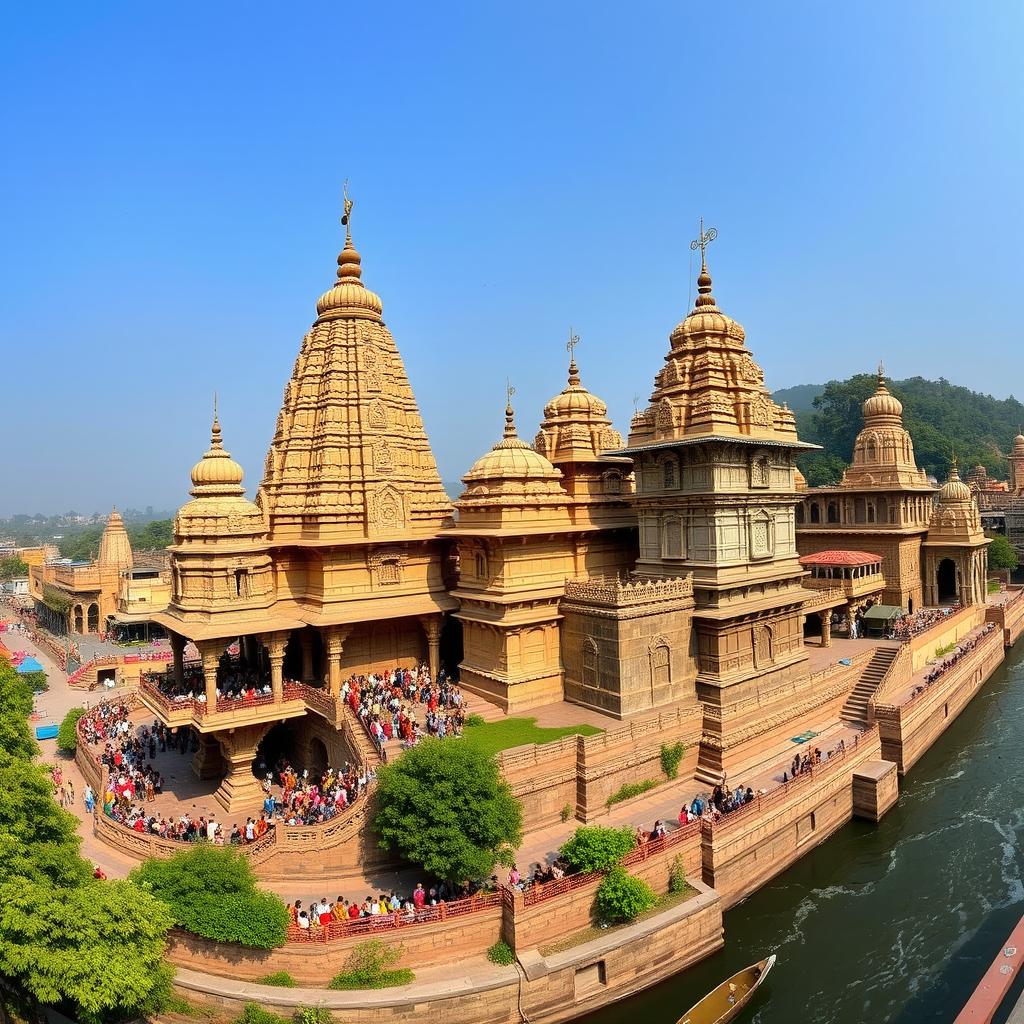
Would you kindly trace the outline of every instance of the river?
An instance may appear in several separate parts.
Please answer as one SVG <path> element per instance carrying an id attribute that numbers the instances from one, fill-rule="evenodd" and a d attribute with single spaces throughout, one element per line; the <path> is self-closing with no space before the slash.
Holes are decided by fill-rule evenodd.
<path id="1" fill-rule="evenodd" d="M 586 1018 L 589 1024 L 674 1024 L 690 1005 L 732 973 L 774 951 L 779 959 L 763 991 L 740 1019 L 751 1024 L 865 1024 L 919 1024 L 952 1021 L 1024 911 L 1022 835 L 1024 831 L 1024 639 L 955 722 L 902 781 L 899 802 L 878 825 L 853 821 L 769 884 L 724 915 L 726 944 L 722 952 L 656 987 Z"/>

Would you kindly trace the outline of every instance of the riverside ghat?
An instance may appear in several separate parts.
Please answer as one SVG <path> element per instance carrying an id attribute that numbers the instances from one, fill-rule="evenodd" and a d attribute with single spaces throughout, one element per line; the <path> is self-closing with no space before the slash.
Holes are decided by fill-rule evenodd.
<path id="1" fill-rule="evenodd" d="M 170 603 L 152 617 L 170 636 L 171 660 L 108 698 L 134 731 L 157 723 L 161 749 L 150 748 L 145 776 L 122 781 L 83 717 L 75 761 L 94 793 L 123 792 L 86 818 L 91 856 L 115 874 L 185 847 L 174 823 L 198 818 L 215 843 L 244 823 L 237 846 L 264 885 L 288 902 L 329 893 L 360 904 L 368 893 L 412 892 L 423 870 L 381 848 L 374 831 L 376 770 L 428 736 L 456 745 L 466 712 L 487 730 L 518 728 L 525 716 L 561 735 L 548 742 L 498 745 L 497 765 L 523 810 L 517 873 L 483 891 L 294 927 L 278 949 L 254 950 L 174 930 L 167 950 L 180 994 L 223 1007 L 322 1005 L 344 1021 L 397 1021 L 425 1012 L 453 1022 L 556 1022 L 582 1016 L 648 988 L 729 947 L 728 912 L 813 851 L 854 818 L 877 824 L 897 805 L 903 780 L 983 688 L 1024 628 L 1024 589 L 990 580 L 977 500 L 956 469 L 939 489 L 922 474 L 881 366 L 850 467 L 837 488 L 807 488 L 794 461 L 803 450 L 792 412 L 773 403 L 739 324 L 721 311 L 712 292 L 703 224 L 694 245 L 702 257 L 696 304 L 673 330 L 646 409 L 637 412 L 623 441 L 601 400 L 584 389 L 570 336 L 567 385 L 547 404 L 533 445 L 520 438 L 509 389 L 500 439 L 468 470 L 454 507 L 444 492 L 398 349 L 382 318 L 382 301 L 364 285 L 346 201 L 346 245 L 295 363 L 255 501 L 246 499 L 243 468 L 228 455 L 216 413 L 208 450 L 191 470 L 192 496 L 176 516 Z M 559 850 L 582 824 L 630 826 L 639 839 L 621 866 L 651 887 L 659 903 L 629 923 L 595 928 L 594 907 L 603 872 L 554 871 Z M 259 829 L 266 768 L 283 758 L 315 779 L 352 765 L 328 814 L 285 817 Z M 391 943 L 416 979 L 391 989 L 339 993 L 322 987 L 368 937 Z M 403 671 L 397 707 L 377 698 L 372 680 L 396 680 Z M 287 970 L 300 987 L 280 990 L 256 981 Z M 515 954 L 512 964 L 492 964 L 486 954 L 500 940 Z M 161 792 L 135 800 L 156 774 Z"/>

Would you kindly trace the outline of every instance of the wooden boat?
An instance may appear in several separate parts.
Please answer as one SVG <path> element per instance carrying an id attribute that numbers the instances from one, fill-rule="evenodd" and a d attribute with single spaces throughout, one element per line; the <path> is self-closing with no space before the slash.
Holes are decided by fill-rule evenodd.
<path id="1" fill-rule="evenodd" d="M 679 1019 L 678 1024 L 724 1024 L 733 1020 L 750 1001 L 776 961 L 776 957 L 774 953 L 767 958 L 733 975 L 704 997 Z"/>

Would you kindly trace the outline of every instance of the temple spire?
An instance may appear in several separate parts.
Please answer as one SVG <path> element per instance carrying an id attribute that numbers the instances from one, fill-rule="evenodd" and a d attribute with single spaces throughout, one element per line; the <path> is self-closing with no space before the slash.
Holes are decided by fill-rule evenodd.
<path id="1" fill-rule="evenodd" d="M 694 306 L 698 308 L 715 305 L 715 300 L 712 294 L 712 280 L 707 268 L 706 259 L 706 248 L 717 236 L 717 228 L 711 227 L 705 231 L 702 217 L 700 217 L 699 237 L 691 241 L 690 247 L 692 251 L 700 250 L 701 256 L 701 270 L 698 279 L 698 295 Z"/>
<path id="2" fill-rule="evenodd" d="M 514 411 L 511 402 L 512 397 L 515 393 L 515 389 L 508 380 L 507 383 L 506 392 L 507 402 L 505 412 L 505 419 L 504 438 L 517 438 L 517 432 L 514 419 Z"/>
<path id="3" fill-rule="evenodd" d="M 566 348 L 570 355 L 568 383 L 572 386 L 579 386 L 581 381 L 574 356 L 574 349 L 579 344 L 580 340 L 579 336 L 573 333 L 572 327 L 570 325 L 569 334 L 569 339 L 567 343 Z"/>
<path id="4" fill-rule="evenodd" d="M 338 257 L 338 264 L 337 277 L 342 281 L 361 284 L 361 257 L 353 245 L 351 231 L 351 215 L 354 204 L 348 193 L 348 181 L 346 178 L 343 188 L 343 215 L 340 222 L 346 228 L 346 238 L 344 247 Z"/>
<path id="5" fill-rule="evenodd" d="M 223 450 L 222 437 L 222 432 L 218 415 L 218 398 L 216 390 L 213 397 L 213 417 L 211 429 L 211 451 L 219 451 Z"/>

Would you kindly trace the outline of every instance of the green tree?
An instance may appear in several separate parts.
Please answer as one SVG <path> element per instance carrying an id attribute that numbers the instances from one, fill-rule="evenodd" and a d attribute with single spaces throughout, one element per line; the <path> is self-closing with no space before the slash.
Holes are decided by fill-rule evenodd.
<path id="1" fill-rule="evenodd" d="M 1004 535 L 998 534 L 993 536 L 988 548 L 988 564 L 990 569 L 1007 570 L 1013 571 L 1018 568 L 1019 560 L 1015 550 Z"/>
<path id="2" fill-rule="evenodd" d="M 168 906 L 175 922 L 192 933 L 213 940 L 257 948 L 272 948 L 285 944 L 290 919 L 287 908 L 276 894 L 258 889 L 249 859 L 229 847 L 219 847 L 201 843 L 164 860 L 148 859 L 132 872 L 131 879 L 148 889 Z"/>
<path id="3" fill-rule="evenodd" d="M 522 838 L 522 809 L 506 781 L 500 775 L 495 759 L 466 743 L 426 740 L 403 754 L 395 762 L 382 766 L 378 773 L 374 825 L 383 847 L 394 851 L 432 875 L 448 881 L 478 880 L 490 876 L 496 862 L 511 864 L 512 853 Z"/>
<path id="4" fill-rule="evenodd" d="M 567 860 L 573 870 L 579 872 L 606 871 L 620 862 L 625 855 L 635 848 L 636 842 L 633 830 L 627 827 L 617 828 L 602 826 L 581 826 L 560 849 L 560 855 Z"/>
<path id="5" fill-rule="evenodd" d="M 13 758 L 31 758 L 39 751 L 29 729 L 28 720 L 32 711 L 33 697 L 30 685 L 6 660 L 0 658 L 0 756 L 5 754 Z"/>
<path id="6" fill-rule="evenodd" d="M 134 550 L 148 550 L 163 549 L 173 543 L 173 519 L 153 520 L 140 527 L 130 527 L 128 531 L 131 544 Z"/>
<path id="7" fill-rule="evenodd" d="M 122 1018 L 145 1005 L 156 980 L 160 977 L 165 934 L 172 921 L 168 909 L 155 898 L 126 881 L 94 882 L 55 891 L 51 885 L 14 880 L 0 886 L 0 973 L 16 981 L 41 1002 L 52 1005 L 69 999 L 77 1008 L 77 1016 L 88 1024 L 99 1023 L 112 1014 Z"/>
<path id="8" fill-rule="evenodd" d="M 0 558 L 0 582 L 4 582 L 13 579 L 27 576 L 29 567 L 20 557 L 14 556 Z"/>
<path id="9" fill-rule="evenodd" d="M 57 747 L 61 752 L 72 754 L 76 751 L 78 738 L 77 729 L 78 720 L 86 713 L 85 707 L 77 707 L 69 710 L 66 714 L 60 725 L 57 738 Z"/>
<path id="10" fill-rule="evenodd" d="M 643 880 L 629 874 L 622 866 L 616 865 L 609 872 L 599 886 L 595 895 L 595 907 L 599 921 L 616 922 L 632 921 L 639 915 L 653 908 L 657 903 L 657 897 L 650 885 Z"/>

